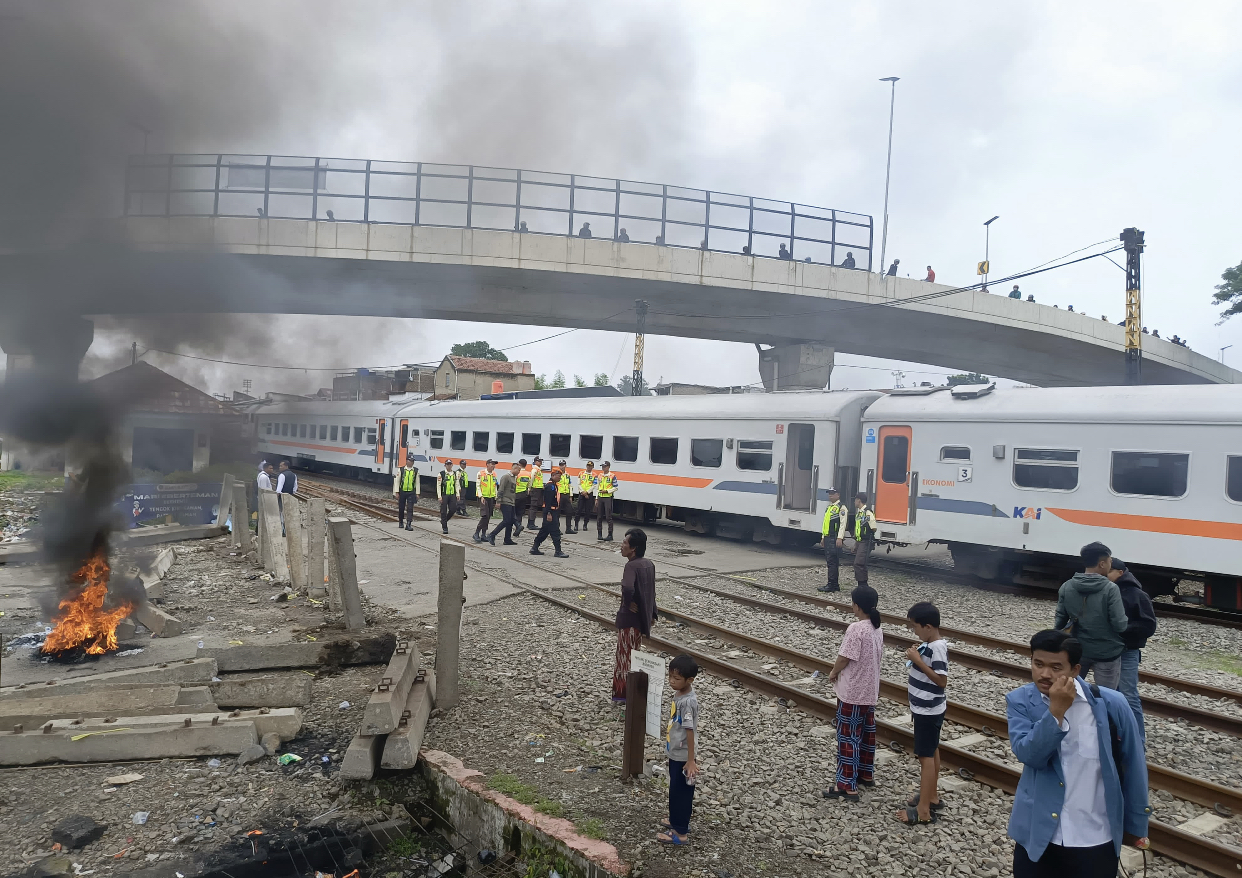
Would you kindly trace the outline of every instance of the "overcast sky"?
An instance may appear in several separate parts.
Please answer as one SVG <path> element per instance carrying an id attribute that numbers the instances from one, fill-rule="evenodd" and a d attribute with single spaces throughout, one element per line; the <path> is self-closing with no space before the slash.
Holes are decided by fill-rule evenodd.
<path id="1" fill-rule="evenodd" d="M 993 276 L 1008 274 L 1117 235 L 1127 225 L 1145 229 L 1144 323 L 1211 356 L 1227 344 L 1226 363 L 1242 367 L 1242 317 L 1220 327 L 1210 298 L 1224 268 L 1242 261 L 1238 218 L 1242 80 L 1242 5 L 1233 2 L 961 3 L 667 3 L 585 4 L 245 3 L 213 2 L 203 38 L 243 44 L 243 73 L 220 88 L 270 92 L 263 120 L 222 134 L 185 125 L 150 135 L 152 152 L 252 152 L 483 164 L 628 178 L 803 202 L 874 215 L 882 213 L 890 86 L 879 77 L 897 76 L 888 251 L 913 276 L 930 263 L 943 283 L 974 283 L 974 263 L 983 258 L 984 220 L 998 214 L 991 238 Z M 484 339 L 503 349 L 555 332 L 542 327 L 365 318 L 270 318 L 281 329 L 271 340 L 205 344 L 209 357 L 329 368 L 439 360 L 452 342 Z M 758 381 L 755 349 L 740 344 L 648 337 L 647 378 L 735 385 Z M 633 337 L 582 331 L 510 351 L 543 372 L 619 377 L 629 371 Z M 1022 282 L 1038 301 L 1121 320 L 1124 300 L 1123 271 L 1101 259 Z M 330 383 L 329 375 L 213 366 L 149 353 L 154 364 L 224 393 L 252 378 L 255 389 L 311 390 Z M 198 344 L 207 323 L 192 320 L 198 329 L 181 340 L 142 324 L 98 328 L 89 368 L 99 371 L 120 348 Z M 892 387 L 889 362 L 842 355 L 833 376 L 833 387 Z M 168 46 L 129 49 L 159 77 L 179 62 Z M 909 380 L 928 380 L 946 370 L 908 367 Z"/>

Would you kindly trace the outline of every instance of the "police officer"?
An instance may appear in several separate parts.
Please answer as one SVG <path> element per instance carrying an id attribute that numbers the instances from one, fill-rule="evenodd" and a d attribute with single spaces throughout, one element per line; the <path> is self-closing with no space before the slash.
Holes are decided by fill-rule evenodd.
<path id="1" fill-rule="evenodd" d="M 476 478 L 480 502 L 480 522 L 473 537 L 475 542 L 482 542 L 487 538 L 489 522 L 495 507 L 496 499 L 497 477 L 494 472 L 497 461 L 488 458 L 485 465 L 485 469 L 479 471 Z"/>
<path id="2" fill-rule="evenodd" d="M 596 485 L 597 502 L 596 507 L 597 541 L 613 541 L 613 500 L 618 484 L 618 480 L 615 474 L 610 472 L 610 461 L 604 461 Z M 603 537 L 603 525 L 606 516 L 608 525 L 608 537 Z"/>
<path id="3" fill-rule="evenodd" d="M 467 496 L 470 486 L 470 480 L 467 468 L 467 461 L 461 458 L 456 474 L 458 479 L 457 504 L 456 510 L 457 514 L 463 517 L 467 517 L 467 508 L 466 506 Z"/>
<path id="4" fill-rule="evenodd" d="M 855 495 L 855 508 L 854 535 L 855 539 L 854 572 L 858 585 L 866 585 L 868 581 L 868 563 L 870 554 L 874 547 L 874 537 L 876 530 L 876 520 L 874 514 L 866 505 L 867 495 L 861 492 Z"/>
<path id="5" fill-rule="evenodd" d="M 537 510 L 545 509 L 544 475 L 542 469 L 542 461 L 541 457 L 535 457 L 530 468 L 530 484 L 528 510 L 527 529 L 533 529 Z"/>
<path id="6" fill-rule="evenodd" d="M 459 480 L 458 475 L 454 472 L 452 460 L 447 460 L 444 465 L 444 469 L 437 479 L 437 497 L 440 507 L 440 514 L 443 533 L 448 534 L 447 522 L 456 513 Z"/>
<path id="7" fill-rule="evenodd" d="M 584 470 L 578 475 L 578 500 L 575 514 L 573 531 L 578 532 L 580 520 L 583 526 L 588 525 L 595 501 L 595 486 L 596 476 L 593 461 L 586 461 Z"/>
<path id="8" fill-rule="evenodd" d="M 518 461 L 519 469 L 515 477 L 515 500 L 513 513 L 514 519 L 514 536 L 520 536 L 523 530 L 522 521 L 529 503 L 530 476 L 527 470 L 527 460 L 523 458 Z"/>
<path id="9" fill-rule="evenodd" d="M 834 487 L 829 489 L 829 504 L 823 519 L 820 545 L 824 551 L 827 568 L 827 583 L 817 589 L 822 592 L 839 592 L 839 559 L 848 517 L 848 509 L 841 504 L 839 491 Z"/>
<path id="10" fill-rule="evenodd" d="M 393 492 L 397 498 L 399 515 L 398 526 L 399 530 L 404 525 L 407 530 L 412 530 L 412 521 L 419 490 L 419 471 L 408 458 L 405 466 L 399 468 L 394 475 Z M 407 507 L 409 511 L 408 520 L 406 515 Z"/>
<path id="11" fill-rule="evenodd" d="M 570 557 L 561 550 L 561 533 L 559 524 L 560 506 L 559 489 L 558 485 L 561 473 L 557 466 L 553 466 L 549 479 L 542 489 L 544 514 L 542 526 L 538 532 L 529 554 L 538 555 L 545 554 L 538 549 L 546 537 L 551 536 L 555 551 L 554 557 L 561 558 Z"/>
<path id="12" fill-rule="evenodd" d="M 557 481 L 558 495 L 558 511 L 562 520 L 566 522 L 565 532 L 571 534 L 577 532 L 573 519 L 574 502 L 572 496 L 572 480 L 569 474 L 565 459 L 559 462 L 560 475 Z"/>

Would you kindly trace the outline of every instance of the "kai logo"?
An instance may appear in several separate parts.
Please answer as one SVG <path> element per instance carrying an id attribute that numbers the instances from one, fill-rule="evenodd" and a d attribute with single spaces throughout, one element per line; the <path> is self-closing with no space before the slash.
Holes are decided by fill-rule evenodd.
<path id="1" fill-rule="evenodd" d="M 1017 519 L 1036 520 L 1040 520 L 1042 508 L 1036 507 L 1014 507 L 1013 518 Z"/>

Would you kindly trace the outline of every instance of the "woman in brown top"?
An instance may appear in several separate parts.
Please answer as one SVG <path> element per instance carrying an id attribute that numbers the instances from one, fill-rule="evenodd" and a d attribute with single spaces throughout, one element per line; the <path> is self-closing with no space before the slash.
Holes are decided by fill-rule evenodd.
<path id="1" fill-rule="evenodd" d="M 627 531 L 621 545 L 621 553 L 627 560 L 623 573 L 620 605 L 615 622 L 618 632 L 618 645 L 615 659 L 612 697 L 613 703 L 624 703 L 626 694 L 626 678 L 629 672 L 632 651 L 640 646 L 642 637 L 650 635 L 652 624 L 657 617 L 655 586 L 655 568 L 653 562 L 645 558 L 647 536 L 643 530 L 634 528 Z"/>

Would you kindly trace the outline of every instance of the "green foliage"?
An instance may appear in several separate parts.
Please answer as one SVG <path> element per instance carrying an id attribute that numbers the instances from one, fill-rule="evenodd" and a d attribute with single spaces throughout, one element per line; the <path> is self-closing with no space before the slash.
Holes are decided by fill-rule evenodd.
<path id="1" fill-rule="evenodd" d="M 987 376 L 976 372 L 959 374 L 948 376 L 946 383 L 950 386 L 964 385 L 987 384 L 991 383 L 991 379 Z"/>
<path id="2" fill-rule="evenodd" d="M 1231 317 L 1242 313 L 1242 262 L 1238 265 L 1227 269 L 1221 275 L 1223 283 L 1215 287 L 1214 302 L 1219 305 L 1226 305 L 1225 309 L 1221 313 L 1221 319 L 1218 324 L 1222 323 Z"/>
<path id="3" fill-rule="evenodd" d="M 581 835 L 598 840 L 602 840 L 605 836 L 605 828 L 603 822 L 597 818 L 589 818 L 575 824 L 576 828 Z"/>
<path id="4" fill-rule="evenodd" d="M 535 377 L 534 388 L 536 390 L 545 390 L 549 387 L 546 375 L 541 373 Z"/>
<path id="5" fill-rule="evenodd" d="M 609 386 L 610 382 L 608 373 L 595 373 L 593 381 L 593 386 L 600 387 Z"/>
<path id="6" fill-rule="evenodd" d="M 587 385 L 585 380 L 579 375 L 575 374 L 573 377 L 574 387 L 586 387 Z"/>
<path id="7" fill-rule="evenodd" d="M 566 387 L 566 379 L 563 371 L 558 369 L 554 374 L 550 387 L 554 389 L 560 389 Z"/>
<path id="8" fill-rule="evenodd" d="M 560 803 L 553 800 L 542 799 L 534 806 L 535 810 L 553 817 L 564 817 L 566 813 L 564 806 Z"/>
<path id="9" fill-rule="evenodd" d="M 537 811 L 556 817 L 565 817 L 565 810 L 561 803 L 544 798 L 536 788 L 523 782 L 513 774 L 498 771 L 488 782 L 489 787 L 508 796 L 521 803 L 532 807 Z"/>
<path id="10" fill-rule="evenodd" d="M 9 490 L 58 490 L 63 488 L 64 480 L 63 473 L 33 472 L 21 470 L 0 471 L 0 491 Z"/>
<path id="11" fill-rule="evenodd" d="M 509 358 L 503 352 L 492 347 L 488 342 L 480 340 L 472 342 L 455 344 L 451 347 L 450 355 L 455 356 L 479 358 L 496 361 L 507 362 Z"/>
<path id="12" fill-rule="evenodd" d="M 422 846 L 413 838 L 409 836 L 403 836 L 392 841 L 387 848 L 387 852 L 391 855 L 397 857 L 412 857 L 420 852 Z"/>
<path id="13" fill-rule="evenodd" d="M 631 395 L 633 384 L 632 376 L 627 374 L 622 377 L 616 385 L 623 395 L 627 396 Z M 641 382 L 640 391 L 640 395 L 649 395 L 649 385 L 644 377 Z"/>
<path id="14" fill-rule="evenodd" d="M 523 868 L 521 875 L 525 878 L 546 878 L 554 870 L 559 874 L 564 876 L 570 874 L 570 864 L 564 855 L 549 850 L 541 845 L 524 846 L 521 856 L 520 864 Z"/>

